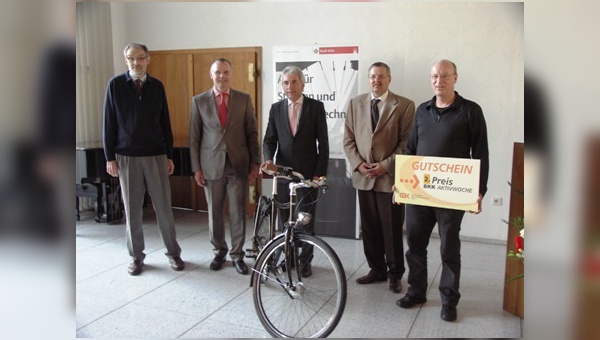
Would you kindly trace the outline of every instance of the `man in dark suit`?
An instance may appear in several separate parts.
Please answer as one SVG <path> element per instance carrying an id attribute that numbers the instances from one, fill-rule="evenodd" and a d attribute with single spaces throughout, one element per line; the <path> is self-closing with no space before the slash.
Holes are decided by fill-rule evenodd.
<path id="1" fill-rule="evenodd" d="M 307 179 L 316 179 L 322 176 L 326 176 L 329 157 L 328 133 L 326 119 L 326 113 L 322 102 L 303 96 L 304 82 L 304 76 L 301 69 L 295 66 L 288 66 L 282 72 L 282 85 L 287 98 L 273 104 L 270 110 L 268 124 L 263 143 L 263 154 L 265 163 L 273 163 L 274 158 L 276 164 L 290 167 L 301 174 Z M 318 193 L 316 189 L 299 189 L 297 195 L 299 204 L 298 210 L 310 213 L 313 217 L 306 230 L 314 234 L 314 224 L 316 209 L 315 199 Z M 299 259 L 302 277 L 307 277 L 311 275 L 312 246 L 304 245 Z M 278 184 L 277 200 L 283 202 L 289 202 L 289 183 L 281 180 Z M 282 209 L 278 211 L 280 230 L 289 217 L 289 210 Z"/>
<path id="2" fill-rule="evenodd" d="M 391 79 L 390 68 L 386 63 L 376 62 L 369 67 L 368 79 L 371 91 L 353 98 L 349 104 L 345 123 L 344 148 L 349 162 L 353 170 L 352 177 L 353 185 L 358 191 L 364 252 L 370 269 L 368 274 L 357 279 L 357 284 L 369 284 L 389 279 L 389 290 L 395 293 L 401 293 L 401 277 L 405 271 L 402 232 L 404 217 L 404 207 L 392 204 L 392 187 L 394 182 L 395 156 L 405 151 L 414 118 L 415 106 L 412 100 L 395 94 L 388 90 Z"/>
<path id="3" fill-rule="evenodd" d="M 192 98 L 190 124 L 190 143 L 191 165 L 197 185 L 204 188 L 209 210 L 209 226 L 210 240 L 214 247 L 215 257 L 209 268 L 213 270 L 219 270 L 224 262 L 229 249 L 224 234 L 224 204 L 228 195 L 231 241 L 232 246 L 229 254 L 238 273 L 247 275 L 248 269 L 243 260 L 245 253 L 243 249 L 246 221 L 245 214 L 248 197 L 248 181 L 252 181 L 257 177 L 260 160 L 259 154 L 257 122 L 250 95 L 230 88 L 230 80 L 232 76 L 232 68 L 230 62 L 222 57 L 212 63 L 209 74 L 215 85 L 209 90 Z"/>

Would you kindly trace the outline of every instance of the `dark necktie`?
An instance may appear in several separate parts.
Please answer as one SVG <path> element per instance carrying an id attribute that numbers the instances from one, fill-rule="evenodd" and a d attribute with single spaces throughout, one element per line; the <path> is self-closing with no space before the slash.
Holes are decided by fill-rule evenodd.
<path id="1" fill-rule="evenodd" d="M 377 104 L 379 103 L 380 99 L 372 99 L 371 104 L 371 109 L 372 123 L 373 131 L 375 131 L 380 115 L 379 113 L 379 109 Z"/>
<path id="2" fill-rule="evenodd" d="M 136 79 L 138 80 L 135 80 L 135 86 L 136 92 L 138 96 L 141 96 L 143 83 L 142 82 L 140 79 Z"/>
<path id="3" fill-rule="evenodd" d="M 224 129 L 226 122 L 227 114 L 227 110 L 226 99 L 227 93 L 221 93 L 220 96 L 220 102 L 218 107 L 219 119 L 222 126 Z"/>

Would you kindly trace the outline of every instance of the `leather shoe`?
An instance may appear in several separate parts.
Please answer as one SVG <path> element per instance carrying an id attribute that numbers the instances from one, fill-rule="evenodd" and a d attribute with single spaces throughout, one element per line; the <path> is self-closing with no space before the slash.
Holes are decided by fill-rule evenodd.
<path id="1" fill-rule="evenodd" d="M 445 304 L 443 304 L 441 311 L 441 319 L 445 321 L 451 322 L 456 320 L 457 318 L 457 310 L 456 306 Z"/>
<path id="2" fill-rule="evenodd" d="M 389 290 L 397 294 L 401 292 L 402 288 L 401 280 L 396 278 L 390 278 L 389 281 Z"/>
<path id="3" fill-rule="evenodd" d="M 312 276 L 312 268 L 311 263 L 307 263 L 303 264 L 300 264 L 302 278 L 307 278 L 311 276 Z"/>
<path id="4" fill-rule="evenodd" d="M 407 309 L 407 308 L 411 308 L 418 304 L 422 304 L 426 302 L 428 300 L 424 297 L 417 297 L 406 294 L 403 298 L 397 300 L 396 304 L 401 307 Z"/>
<path id="5" fill-rule="evenodd" d="M 225 261 L 225 255 L 216 255 L 212 262 L 210 264 L 210 269 L 214 271 L 221 269 L 222 266 Z"/>
<path id="6" fill-rule="evenodd" d="M 143 264 L 143 260 L 134 260 L 129 264 L 128 269 L 128 273 L 133 276 L 139 275 L 142 271 Z"/>
<path id="7" fill-rule="evenodd" d="M 185 265 L 184 261 L 178 256 L 177 256 L 170 258 L 169 261 L 171 268 L 176 271 L 180 271 L 184 269 Z"/>
<path id="8" fill-rule="evenodd" d="M 361 284 L 369 284 L 377 282 L 386 281 L 387 281 L 387 279 L 386 275 L 382 275 L 376 274 L 372 269 L 368 274 L 357 279 L 356 278 L 356 283 Z"/>
<path id="9" fill-rule="evenodd" d="M 237 272 L 244 275 L 248 274 L 248 268 L 246 264 L 245 264 L 243 260 L 238 260 L 236 261 L 232 261 L 232 262 L 235 267 Z"/>

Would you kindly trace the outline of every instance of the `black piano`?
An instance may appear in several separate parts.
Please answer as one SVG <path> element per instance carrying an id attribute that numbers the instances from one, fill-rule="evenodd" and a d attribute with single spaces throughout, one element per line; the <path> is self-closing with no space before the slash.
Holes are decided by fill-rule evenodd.
<path id="1" fill-rule="evenodd" d="M 76 219 L 80 221 L 79 200 L 83 196 L 94 200 L 95 218 L 96 222 L 109 223 L 120 222 L 123 216 L 123 212 L 119 182 L 118 178 L 110 176 L 106 173 L 106 162 L 101 142 L 94 143 L 85 143 L 76 146 Z"/>
<path id="2" fill-rule="evenodd" d="M 119 182 L 118 178 L 110 176 L 106 173 L 106 161 L 101 141 L 91 143 L 83 143 L 76 146 L 76 219 L 80 220 L 79 207 L 79 197 L 86 197 L 94 199 L 95 203 L 96 222 L 108 223 L 119 222 L 123 217 L 123 209 Z M 173 161 L 175 166 L 175 170 L 173 176 L 193 176 L 191 169 L 189 151 L 189 147 L 174 147 Z"/>

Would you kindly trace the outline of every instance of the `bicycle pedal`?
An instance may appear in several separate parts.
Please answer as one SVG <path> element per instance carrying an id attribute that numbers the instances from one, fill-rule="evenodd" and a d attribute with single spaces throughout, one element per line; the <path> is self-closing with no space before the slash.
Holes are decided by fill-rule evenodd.
<path id="1" fill-rule="evenodd" d="M 259 251 L 255 249 L 247 249 L 246 251 L 246 255 L 244 255 L 248 258 L 257 258 Z"/>

